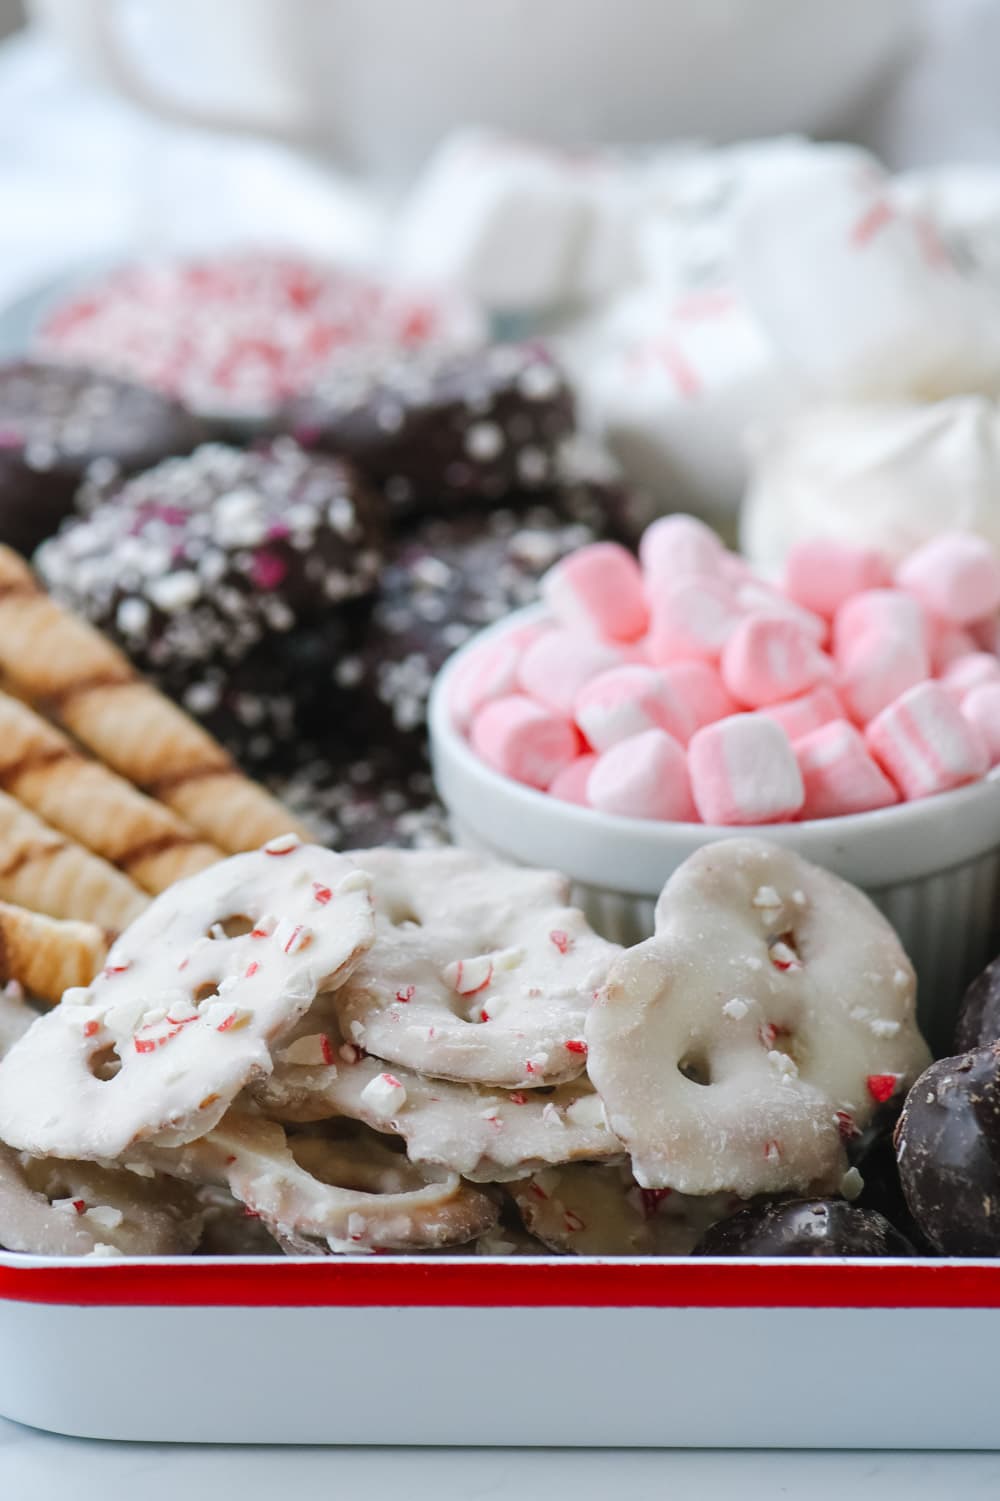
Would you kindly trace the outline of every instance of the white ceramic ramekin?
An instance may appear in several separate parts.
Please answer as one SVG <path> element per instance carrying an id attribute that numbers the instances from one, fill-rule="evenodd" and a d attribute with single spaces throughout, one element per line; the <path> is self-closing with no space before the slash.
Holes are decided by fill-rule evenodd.
<path id="1" fill-rule="evenodd" d="M 653 823 L 606 815 L 552 798 L 499 775 L 477 758 L 453 724 L 449 708 L 450 685 L 459 662 L 481 642 L 545 616 L 534 606 L 476 636 L 450 659 L 434 684 L 430 708 L 431 744 L 437 790 L 448 811 L 455 841 L 524 864 L 562 870 L 574 883 L 574 897 L 596 929 L 612 940 L 630 945 L 652 932 L 654 904 L 667 878 L 692 852 L 706 843 L 750 832 L 792 849 L 866 890 L 894 925 L 918 972 L 920 1020 L 929 1041 L 938 1050 L 949 1048 L 955 1006 L 966 983 L 1000 948 L 1000 767 L 984 781 L 940 796 L 860 815 L 763 827 L 753 830 L 675 823 Z"/>

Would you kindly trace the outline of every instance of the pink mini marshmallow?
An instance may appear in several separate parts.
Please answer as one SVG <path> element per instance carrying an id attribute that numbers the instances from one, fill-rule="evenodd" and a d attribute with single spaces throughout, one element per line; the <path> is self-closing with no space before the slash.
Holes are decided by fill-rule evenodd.
<path id="1" fill-rule="evenodd" d="M 577 725 L 590 745 L 600 752 L 625 739 L 631 738 L 653 728 L 662 729 L 685 744 L 695 727 L 686 705 L 670 688 L 663 673 L 649 666 L 626 665 L 601 674 L 584 685 L 575 699 L 574 716 Z"/>
<path id="2" fill-rule="evenodd" d="M 587 753 L 579 756 L 556 775 L 548 789 L 549 795 L 558 799 L 583 806 L 589 806 L 587 795 L 587 785 L 590 774 L 599 759 L 596 754 Z"/>
<path id="3" fill-rule="evenodd" d="M 985 745 L 990 767 L 1000 764 L 1000 681 L 992 681 L 973 688 L 964 698 L 961 705 L 961 712 Z"/>
<path id="4" fill-rule="evenodd" d="M 952 531 L 938 534 L 906 558 L 898 568 L 896 576 L 898 584 L 916 597 L 930 613 L 956 625 L 967 625 L 994 613 L 1000 608 L 1000 557 L 990 543 L 978 535 L 961 531 Z"/>
<path id="5" fill-rule="evenodd" d="M 540 790 L 546 790 L 558 774 L 575 759 L 581 748 L 577 731 L 571 723 L 524 696 L 512 695 L 489 703 L 478 713 L 472 724 L 470 738 L 473 749 L 485 762 L 504 775 Z"/>
<path id="6" fill-rule="evenodd" d="M 837 678 L 837 688 L 851 718 L 860 724 L 866 724 L 902 694 L 930 677 L 930 666 L 923 642 L 917 637 L 899 634 L 891 631 L 875 631 L 854 639 Z"/>
<path id="7" fill-rule="evenodd" d="M 554 712 L 566 718 L 571 718 L 576 696 L 585 683 L 602 673 L 621 665 L 622 658 L 615 648 L 588 635 L 568 629 L 556 628 L 547 631 L 529 645 L 519 660 L 516 679 L 523 691 Z"/>
<path id="8" fill-rule="evenodd" d="M 929 634 L 929 650 L 932 673 L 936 676 L 942 675 L 953 662 L 978 651 L 978 643 L 967 629 L 931 618 L 928 622 Z"/>
<path id="9" fill-rule="evenodd" d="M 958 659 L 947 668 L 941 679 L 942 685 L 960 706 L 966 695 L 975 689 L 988 684 L 1000 683 L 1000 661 L 989 652 L 972 652 Z"/>
<path id="10" fill-rule="evenodd" d="M 684 730 L 675 734 L 685 746 L 698 728 L 737 713 L 737 706 L 726 690 L 717 671 L 708 663 L 700 661 L 682 661 L 663 666 L 660 670 L 669 690 L 684 707 Z"/>
<path id="11" fill-rule="evenodd" d="M 590 805 L 601 812 L 637 819 L 691 822 L 696 819 L 684 750 L 669 734 L 659 729 L 653 729 L 616 744 L 600 756 L 591 771 L 587 785 L 587 795 Z"/>
<path id="12" fill-rule="evenodd" d="M 886 560 L 876 551 L 826 539 L 816 539 L 794 543 L 785 561 L 784 589 L 789 598 L 805 608 L 827 619 L 832 619 L 845 601 L 856 593 L 884 587 L 891 583 L 891 574 Z"/>
<path id="13" fill-rule="evenodd" d="M 978 731 L 967 721 L 945 688 L 938 682 L 926 681 L 910 689 L 886 708 L 867 726 L 868 747 L 907 799 L 916 799 L 936 794 L 972 781 L 983 775 L 988 766 L 987 751 Z"/>
<path id="14" fill-rule="evenodd" d="M 521 654 L 520 648 L 508 637 L 481 644 L 468 652 L 456 669 L 450 688 L 450 706 L 455 724 L 463 732 L 467 731 L 474 717 L 485 704 L 495 699 L 517 691 L 517 670 Z"/>
<path id="15" fill-rule="evenodd" d="M 717 825 L 751 825 L 790 821 L 797 816 L 804 802 L 804 787 L 793 749 L 783 728 L 761 714 L 740 714 L 717 722 L 698 731 L 689 745 L 688 762 L 693 796 L 699 815 L 705 823 Z"/>
<path id="16" fill-rule="evenodd" d="M 684 660 L 717 661 L 726 642 L 742 616 L 731 586 L 718 579 L 704 577 L 684 580 L 660 592 L 653 602 L 650 629 L 645 645 L 650 661 L 657 665 Z"/>
<path id="17" fill-rule="evenodd" d="M 870 754 L 863 735 L 852 725 L 841 719 L 824 725 L 796 741 L 794 748 L 806 794 L 801 816 L 806 819 L 818 819 L 855 814 L 893 805 L 900 800 L 898 791 Z"/>
<path id="18" fill-rule="evenodd" d="M 649 620 L 639 562 L 624 548 L 617 543 L 603 542 L 585 546 L 570 554 L 552 567 L 542 580 L 542 595 L 551 610 L 563 624 L 588 630 L 594 635 L 615 641 L 632 642 L 644 634 Z"/>
<path id="19" fill-rule="evenodd" d="M 790 700 L 769 705 L 759 711 L 783 728 L 789 739 L 793 742 L 828 723 L 844 718 L 844 706 L 832 686 L 824 682 L 805 694 Z"/>
<path id="20" fill-rule="evenodd" d="M 721 665 L 722 679 L 727 690 L 740 704 L 755 708 L 797 697 L 830 676 L 833 664 L 793 619 L 753 615 L 742 621 L 733 632 L 724 648 Z"/>
<path id="21" fill-rule="evenodd" d="M 804 608 L 758 579 L 754 578 L 741 582 L 736 589 L 736 602 L 743 613 L 792 620 L 819 646 L 825 645 L 829 636 L 829 623 L 820 616 Z"/>
<path id="22" fill-rule="evenodd" d="M 640 542 L 639 555 L 645 577 L 647 598 L 652 602 L 660 591 L 689 576 L 718 576 L 726 551 L 720 538 L 704 523 L 689 515 L 679 514 L 659 518 L 646 529 Z"/>
<path id="23" fill-rule="evenodd" d="M 860 593 L 845 601 L 836 614 L 833 630 L 833 654 L 839 663 L 845 663 L 856 642 L 873 634 L 890 634 L 915 640 L 927 652 L 928 648 L 929 626 L 925 611 L 916 599 L 899 589 L 875 589 Z"/>

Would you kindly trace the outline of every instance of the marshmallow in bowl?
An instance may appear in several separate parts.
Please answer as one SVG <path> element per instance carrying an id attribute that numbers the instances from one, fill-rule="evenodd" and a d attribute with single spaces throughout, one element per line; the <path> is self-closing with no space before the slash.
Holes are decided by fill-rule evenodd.
<path id="1" fill-rule="evenodd" d="M 559 562 L 542 583 L 548 616 L 514 617 L 509 628 L 472 645 L 455 670 L 450 695 L 452 721 L 479 759 L 510 780 L 615 818 L 728 826 L 753 826 L 867 813 L 976 782 L 1000 759 L 1000 551 L 973 533 L 949 531 L 915 550 L 899 568 L 873 549 L 835 547 L 827 579 L 822 549 L 810 541 L 793 546 L 782 584 L 767 585 L 693 517 L 675 516 L 654 521 L 640 543 L 638 561 L 621 548 L 592 543 Z"/>
<path id="2" fill-rule="evenodd" d="M 892 199 L 890 179 L 872 162 L 864 167 L 835 159 L 813 161 L 807 170 L 790 173 L 750 195 L 734 229 L 734 277 L 751 310 L 783 363 L 815 391 L 861 399 L 889 399 L 907 396 L 937 397 L 957 392 L 995 389 L 1000 378 L 1000 317 L 994 292 L 984 277 L 959 263 L 928 218 L 905 209 Z"/>
<path id="3" fill-rule="evenodd" d="M 819 404 L 762 434 L 754 446 L 752 470 L 740 520 L 741 546 L 751 562 L 765 573 L 779 572 L 792 546 L 804 540 L 826 540 L 877 550 L 895 562 L 941 531 L 957 528 L 980 533 L 995 545 L 1000 544 L 1000 403 L 980 395 L 964 395 L 933 403 Z"/>

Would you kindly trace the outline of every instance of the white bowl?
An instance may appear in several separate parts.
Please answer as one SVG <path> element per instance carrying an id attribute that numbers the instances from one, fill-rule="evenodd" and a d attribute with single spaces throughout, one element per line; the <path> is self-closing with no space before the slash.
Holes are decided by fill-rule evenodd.
<path id="1" fill-rule="evenodd" d="M 642 821 L 607 815 L 553 798 L 500 775 L 480 760 L 454 726 L 449 708 L 450 686 L 460 662 L 483 641 L 545 617 L 544 609 L 532 607 L 477 635 L 451 658 L 434 682 L 429 717 L 435 779 L 457 842 L 522 864 L 561 870 L 573 881 L 574 897 L 598 932 L 629 945 L 652 933 L 654 904 L 667 878 L 689 855 L 704 844 L 750 832 L 790 848 L 864 889 L 894 925 L 918 972 L 920 1021 L 933 1046 L 948 1049 L 955 1009 L 965 984 L 1000 950 L 1000 768 L 983 781 L 946 794 L 864 814 L 743 829 L 688 823 Z"/>

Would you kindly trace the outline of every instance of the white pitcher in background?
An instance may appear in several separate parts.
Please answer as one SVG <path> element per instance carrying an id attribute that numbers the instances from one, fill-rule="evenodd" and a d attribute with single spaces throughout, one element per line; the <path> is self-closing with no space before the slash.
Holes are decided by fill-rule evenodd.
<path id="1" fill-rule="evenodd" d="M 819 131 L 841 127 L 886 68 L 905 51 L 915 18 L 910 0 L 687 0 L 139 0 L 30 0 L 30 9 L 92 73 L 146 108 L 186 123 L 271 134 L 321 148 L 349 166 L 392 176 L 409 171 L 455 126 L 475 122 L 565 144 L 656 141 L 683 135 L 722 140 L 792 129 Z"/>

